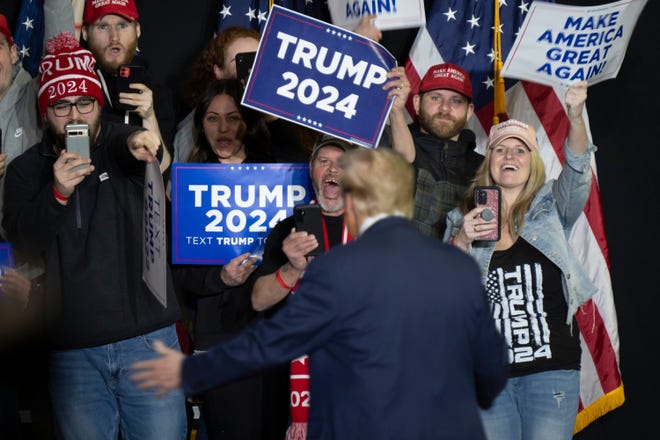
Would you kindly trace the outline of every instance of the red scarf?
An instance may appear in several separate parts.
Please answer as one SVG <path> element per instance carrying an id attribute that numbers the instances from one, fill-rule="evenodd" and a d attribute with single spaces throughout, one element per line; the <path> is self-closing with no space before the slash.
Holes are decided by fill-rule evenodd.
<path id="1" fill-rule="evenodd" d="M 308 356 L 304 355 L 299 358 L 292 361 L 290 365 L 290 405 L 291 423 L 287 430 L 286 436 L 286 440 L 305 440 L 307 432 L 307 424 L 310 401 Z M 330 248 L 327 227 L 324 219 L 322 216 L 323 226 L 325 251 L 327 252 Z M 348 232 L 345 224 L 343 224 L 342 231 L 342 245 L 353 239 Z M 291 292 L 293 294 L 298 287 L 299 281 L 298 281 Z"/>

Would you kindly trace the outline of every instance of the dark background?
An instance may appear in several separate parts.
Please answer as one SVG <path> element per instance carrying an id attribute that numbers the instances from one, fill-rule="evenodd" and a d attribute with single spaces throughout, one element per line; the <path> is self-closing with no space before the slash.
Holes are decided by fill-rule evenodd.
<path id="1" fill-rule="evenodd" d="M 608 240 L 612 279 L 620 336 L 620 365 L 625 389 L 626 401 L 621 407 L 600 418 L 574 437 L 579 440 L 646 438 L 657 432 L 656 408 L 660 387 L 655 381 L 655 337 L 660 334 L 653 322 L 658 316 L 660 287 L 653 281 L 653 274 L 660 269 L 660 235 L 659 231 L 660 206 L 659 187 L 653 179 L 659 177 L 660 121 L 655 120 L 660 96 L 659 66 L 660 42 L 657 31 L 660 14 L 660 1 L 649 0 L 634 32 L 623 64 L 616 79 L 605 81 L 590 88 L 587 104 L 594 143 L 599 147 L 596 158 L 604 219 Z M 142 28 L 140 47 L 159 77 L 168 83 L 177 97 L 177 114 L 181 119 L 188 111 L 181 98 L 182 85 L 188 67 L 212 35 L 218 18 L 220 0 L 136 0 Z M 414 32 L 386 32 L 382 43 L 403 62 L 414 37 Z M 11 27 L 18 12 L 20 0 L 1 0 L 0 11 L 6 15 Z M 559 1 L 566 4 L 589 5 L 608 3 L 604 1 Z"/>

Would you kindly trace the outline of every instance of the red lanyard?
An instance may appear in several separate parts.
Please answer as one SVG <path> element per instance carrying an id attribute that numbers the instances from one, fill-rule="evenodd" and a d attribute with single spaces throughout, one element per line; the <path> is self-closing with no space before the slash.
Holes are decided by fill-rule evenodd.
<path id="1" fill-rule="evenodd" d="M 330 248 L 329 237 L 325 219 L 322 215 L 322 223 L 324 238 L 324 246 L 326 253 Z M 344 221 L 342 221 L 342 245 L 353 239 L 348 233 L 346 225 Z"/>

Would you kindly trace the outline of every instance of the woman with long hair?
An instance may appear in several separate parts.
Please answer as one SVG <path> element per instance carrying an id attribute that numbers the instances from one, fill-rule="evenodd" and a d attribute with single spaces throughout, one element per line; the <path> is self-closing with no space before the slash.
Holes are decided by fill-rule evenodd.
<path id="1" fill-rule="evenodd" d="M 243 89 L 241 83 L 234 79 L 213 81 L 201 96 L 193 114 L 194 134 L 194 145 L 187 162 L 206 163 L 274 162 L 263 146 L 267 144 L 266 134 L 261 131 L 259 127 L 260 114 L 240 104 Z"/>
<path id="2" fill-rule="evenodd" d="M 237 79 L 236 60 L 237 55 L 256 52 L 259 46 L 260 35 L 257 31 L 239 26 L 234 26 L 225 29 L 212 39 L 207 45 L 190 71 L 186 89 L 187 100 L 195 108 L 203 97 L 204 92 L 216 80 Z M 316 132 L 307 128 L 267 114 L 255 113 L 260 116 L 258 126 L 264 135 L 262 144 L 277 162 L 307 162 L 309 154 L 308 150 L 313 144 Z M 177 126 L 177 131 L 174 141 L 174 162 L 184 162 L 189 156 L 190 149 L 193 143 L 194 117 L 191 111 Z M 241 84 L 245 86 L 243 78 Z M 241 101 L 240 96 L 237 102 Z"/>
<path id="3" fill-rule="evenodd" d="M 484 161 L 460 206 L 449 213 L 445 239 L 473 256 L 479 264 L 495 324 L 508 343 L 510 370 L 506 388 L 498 395 L 491 408 L 481 412 L 488 440 L 572 439 L 579 399 L 580 341 L 574 314 L 597 290 L 584 272 L 569 247 L 568 240 L 572 228 L 582 212 L 590 192 L 592 173 L 590 167 L 591 153 L 596 149 L 589 141 L 582 115 L 587 93 L 587 82 L 579 82 L 570 87 L 565 95 L 569 126 L 565 149 L 565 163 L 557 179 L 546 181 L 546 174 L 534 129 L 529 125 L 517 120 L 508 120 L 492 127 Z M 488 208 L 475 206 L 474 191 L 479 186 L 497 186 L 501 192 L 500 238 L 496 241 L 481 240 L 498 228 L 497 219 L 481 214 Z"/>
<path id="4" fill-rule="evenodd" d="M 262 317 L 251 306 L 252 273 L 256 270 L 256 259 L 247 252 L 234 258 L 222 266 L 172 265 L 172 271 L 175 284 L 185 302 L 191 310 L 192 334 L 195 352 L 206 350 L 218 342 L 236 335 Z M 201 95 L 193 114 L 193 147 L 187 162 L 232 164 L 249 163 L 271 163 L 276 161 L 268 154 L 263 132 L 259 126 L 259 113 L 241 105 L 242 85 L 237 79 L 214 80 Z M 210 440 L 227 438 L 244 439 L 283 438 L 287 426 L 286 411 L 288 407 L 288 371 L 283 368 L 277 377 L 275 372 L 255 375 L 220 386 L 201 396 L 201 430 Z M 280 378 L 282 382 L 280 394 L 272 394 L 269 387 Z M 281 407 L 283 416 L 276 419 L 271 411 L 263 410 L 271 406 Z"/>

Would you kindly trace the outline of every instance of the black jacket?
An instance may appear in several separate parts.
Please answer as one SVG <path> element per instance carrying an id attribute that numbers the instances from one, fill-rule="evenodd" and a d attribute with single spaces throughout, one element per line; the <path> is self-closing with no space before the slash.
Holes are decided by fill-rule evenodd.
<path id="1" fill-rule="evenodd" d="M 56 158 L 49 136 L 14 160 L 7 169 L 3 223 L 9 240 L 16 249 L 30 256 L 43 258 L 46 266 L 45 295 L 46 314 L 52 318 L 51 342 L 56 349 L 71 349 L 101 345 L 140 335 L 176 322 L 180 314 L 168 269 L 167 309 L 152 296 L 142 279 L 142 220 L 144 163 L 135 160 L 128 150 L 126 142 L 128 136 L 139 128 L 126 125 L 102 122 L 99 138 L 90 151 L 95 170 L 78 185 L 67 206 L 60 205 L 53 196 L 53 164 Z"/>

